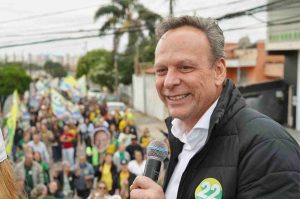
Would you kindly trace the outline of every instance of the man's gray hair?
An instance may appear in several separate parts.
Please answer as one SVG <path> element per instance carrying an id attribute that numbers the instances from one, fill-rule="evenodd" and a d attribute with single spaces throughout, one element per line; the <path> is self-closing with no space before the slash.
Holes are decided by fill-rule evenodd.
<path id="1" fill-rule="evenodd" d="M 156 29 L 156 35 L 160 38 L 168 31 L 172 29 L 175 29 L 184 26 L 190 26 L 198 29 L 204 32 L 206 35 L 208 39 L 210 46 L 212 54 L 213 62 L 225 56 L 224 53 L 224 37 L 223 32 L 218 25 L 216 20 L 215 20 L 211 18 L 207 18 L 191 16 L 182 16 L 180 17 L 171 17 L 167 18 L 158 25 Z"/>

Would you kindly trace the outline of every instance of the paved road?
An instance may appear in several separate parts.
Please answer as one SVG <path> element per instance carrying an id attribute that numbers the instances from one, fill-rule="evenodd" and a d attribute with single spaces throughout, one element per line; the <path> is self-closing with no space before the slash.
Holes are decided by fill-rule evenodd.
<path id="1" fill-rule="evenodd" d="M 294 138 L 299 144 L 300 146 L 300 131 L 294 130 L 295 129 L 286 128 L 287 130 Z"/>
<path id="2" fill-rule="evenodd" d="M 148 128 L 150 133 L 153 138 L 160 140 L 164 139 L 165 137 L 161 132 L 161 130 L 165 132 L 167 132 L 167 130 L 164 122 L 158 119 L 147 115 L 138 111 L 135 111 L 134 114 L 134 120 L 140 134 L 141 136 L 141 134 L 145 128 Z"/>

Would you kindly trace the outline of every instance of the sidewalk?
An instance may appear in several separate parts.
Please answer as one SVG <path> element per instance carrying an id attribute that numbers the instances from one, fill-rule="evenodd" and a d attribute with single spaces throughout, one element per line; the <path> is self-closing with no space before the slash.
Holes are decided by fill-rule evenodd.
<path id="1" fill-rule="evenodd" d="M 161 130 L 165 132 L 167 132 L 167 129 L 164 122 L 158 119 L 147 115 L 141 112 L 137 111 L 134 110 L 133 115 L 134 113 L 134 119 L 139 135 L 142 135 L 143 130 L 148 127 L 151 137 L 158 140 L 162 140 L 166 138 L 162 133 Z"/>
<path id="2" fill-rule="evenodd" d="M 298 143 L 300 146 L 300 131 L 298 131 L 294 129 L 286 128 L 285 126 L 286 129 L 291 135 Z"/>

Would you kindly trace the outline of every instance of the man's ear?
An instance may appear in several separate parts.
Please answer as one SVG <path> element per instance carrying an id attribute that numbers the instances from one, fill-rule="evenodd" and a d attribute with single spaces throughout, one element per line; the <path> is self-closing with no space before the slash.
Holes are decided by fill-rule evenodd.
<path id="1" fill-rule="evenodd" d="M 215 74 L 215 81 L 216 85 L 222 85 L 226 77 L 226 65 L 225 60 L 224 58 L 220 58 L 219 60 L 215 62 L 215 68 L 214 66 Z"/>

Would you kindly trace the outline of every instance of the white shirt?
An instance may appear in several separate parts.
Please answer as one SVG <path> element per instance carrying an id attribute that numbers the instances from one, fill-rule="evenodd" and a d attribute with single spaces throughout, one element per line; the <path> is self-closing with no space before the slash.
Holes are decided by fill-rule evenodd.
<path id="1" fill-rule="evenodd" d="M 181 177 L 187 166 L 190 160 L 198 151 L 202 149 L 205 144 L 207 139 L 210 119 L 213 112 L 217 104 L 218 98 L 199 120 L 196 124 L 191 130 L 190 132 L 184 132 L 183 125 L 182 121 L 178 119 L 174 119 L 172 122 L 172 126 L 171 131 L 174 136 L 184 143 L 183 148 L 181 152 L 178 157 L 178 162 L 171 177 L 167 187 L 165 195 L 167 199 L 176 199 L 177 197 L 178 189 Z"/>
<path id="2" fill-rule="evenodd" d="M 143 160 L 142 164 L 138 164 L 136 160 L 131 160 L 128 164 L 128 170 L 138 176 L 139 176 L 143 175 L 146 163 L 146 162 L 147 161 Z"/>

